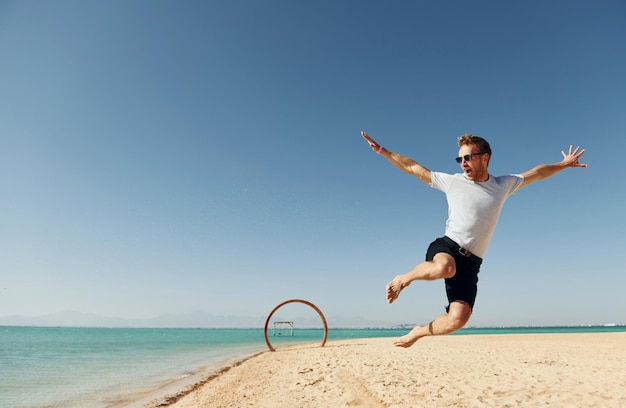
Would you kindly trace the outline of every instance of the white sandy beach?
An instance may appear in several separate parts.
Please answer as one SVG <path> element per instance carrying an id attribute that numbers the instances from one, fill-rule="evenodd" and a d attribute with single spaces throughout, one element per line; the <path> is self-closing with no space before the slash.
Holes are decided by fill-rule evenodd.
<path id="1" fill-rule="evenodd" d="M 363 339 L 328 342 L 324 348 L 316 344 L 293 346 L 259 354 L 239 364 L 212 374 L 201 382 L 163 400 L 152 402 L 150 406 L 168 406 L 173 408 L 222 407 L 288 408 L 299 407 L 443 407 L 626 407 L 626 333 L 585 333 L 581 334 L 537 334 L 449 336 L 424 338 L 408 349 L 393 347 L 393 338 Z"/>

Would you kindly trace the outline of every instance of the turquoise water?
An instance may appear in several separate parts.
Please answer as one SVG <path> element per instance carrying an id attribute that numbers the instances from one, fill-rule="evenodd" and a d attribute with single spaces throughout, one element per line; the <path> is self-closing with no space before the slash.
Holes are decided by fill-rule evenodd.
<path id="1" fill-rule="evenodd" d="M 0 407 L 69 407 L 99 408 L 122 406 L 162 387 L 174 379 L 181 379 L 234 358 L 241 358 L 267 350 L 262 329 L 139 329 L 117 328 L 5 327 L 0 327 Z M 536 333 L 566 333 L 626 331 L 626 326 L 595 326 L 585 327 L 497 328 L 465 328 L 454 335 Z M 409 331 L 398 329 L 330 329 L 327 341 L 355 338 L 396 337 Z M 269 337 L 274 349 L 296 342 L 322 342 L 323 329 L 299 329 L 292 335 L 288 329 L 273 336 L 270 330 Z"/>

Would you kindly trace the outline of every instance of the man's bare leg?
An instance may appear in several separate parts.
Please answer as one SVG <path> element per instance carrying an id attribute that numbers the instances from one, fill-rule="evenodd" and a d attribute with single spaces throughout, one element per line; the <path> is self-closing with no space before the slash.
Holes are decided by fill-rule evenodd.
<path id="1" fill-rule="evenodd" d="M 446 253 L 439 253 L 434 256 L 433 261 L 426 261 L 419 264 L 406 274 L 396 276 L 386 287 L 386 296 L 387 302 L 391 304 L 399 295 L 402 290 L 415 280 L 432 280 L 444 278 L 448 278 L 454 276 L 456 269 L 454 258 Z"/>
<path id="2" fill-rule="evenodd" d="M 395 346 L 408 348 L 420 339 L 425 336 L 442 335 L 451 333 L 463 327 L 467 322 L 471 316 L 472 311 L 470 305 L 463 301 L 455 301 L 450 304 L 449 313 L 440 315 L 428 325 L 422 326 L 417 326 L 406 335 L 399 338 L 394 342 Z"/>

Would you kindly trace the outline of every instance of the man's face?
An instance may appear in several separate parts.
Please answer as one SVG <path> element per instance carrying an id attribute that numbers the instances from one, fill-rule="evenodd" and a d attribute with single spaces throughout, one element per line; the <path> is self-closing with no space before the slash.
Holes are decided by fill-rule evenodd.
<path id="1" fill-rule="evenodd" d="M 459 157 L 462 159 L 460 165 L 466 176 L 469 180 L 481 182 L 483 181 L 487 181 L 488 177 L 488 171 L 487 167 L 489 158 L 489 154 L 477 154 L 482 153 L 475 144 L 461 146 L 459 150 Z M 467 160 L 469 154 L 471 157 Z"/>

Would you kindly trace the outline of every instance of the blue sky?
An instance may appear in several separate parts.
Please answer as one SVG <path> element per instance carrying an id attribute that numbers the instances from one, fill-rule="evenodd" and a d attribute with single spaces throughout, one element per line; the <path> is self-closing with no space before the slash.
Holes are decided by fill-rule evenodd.
<path id="1" fill-rule="evenodd" d="M 623 176 L 626 124 L 626 4 L 622 1 L 391 1 L 122 1 L 90 2 L 61 0 L 56 2 L 0 1 L 0 316 L 33 316 L 69 310 L 131 319 L 201 311 L 219 316 L 264 318 L 280 301 L 305 298 L 322 308 L 332 326 L 341 322 L 427 323 L 447 304 L 442 282 L 414 282 L 392 306 L 385 302 L 385 283 L 422 261 L 428 244 L 443 233 L 447 208 L 443 194 L 400 172 L 370 150 L 358 133 L 363 129 L 389 149 L 411 157 L 432 170 L 458 173 L 456 137 L 468 132 L 488 138 L 494 151 L 489 171 L 495 175 L 522 172 L 538 164 L 557 162 L 569 144 L 584 146 L 587 169 L 571 169 L 522 189 L 508 200 L 481 270 L 478 299 L 470 325 L 580 324 L 626 322 L 626 277 L 620 254 L 624 247 Z"/>

